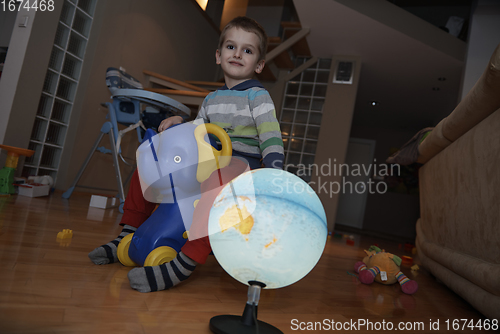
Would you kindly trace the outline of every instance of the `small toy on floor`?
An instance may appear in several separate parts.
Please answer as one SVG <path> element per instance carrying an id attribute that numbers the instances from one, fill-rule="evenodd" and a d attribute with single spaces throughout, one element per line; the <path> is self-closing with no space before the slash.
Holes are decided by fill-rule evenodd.
<path id="1" fill-rule="evenodd" d="M 57 241 L 61 247 L 68 247 L 71 243 L 72 238 L 73 234 L 73 231 L 69 229 L 63 229 L 62 231 L 58 232 L 57 237 Z"/>
<path id="2" fill-rule="evenodd" d="M 58 232 L 57 237 L 57 239 L 71 239 L 73 235 L 73 231 L 69 229 L 64 229 L 60 232 Z"/>
<path id="3" fill-rule="evenodd" d="M 359 280 L 364 284 L 370 284 L 376 281 L 382 284 L 389 285 L 398 282 L 401 286 L 403 292 L 410 295 L 415 293 L 418 289 L 418 283 L 410 279 L 401 272 L 400 268 L 402 260 L 396 255 L 386 252 L 375 246 L 371 246 L 368 250 L 364 250 L 367 256 L 362 261 L 358 261 L 355 265 L 355 270 L 359 275 Z"/>

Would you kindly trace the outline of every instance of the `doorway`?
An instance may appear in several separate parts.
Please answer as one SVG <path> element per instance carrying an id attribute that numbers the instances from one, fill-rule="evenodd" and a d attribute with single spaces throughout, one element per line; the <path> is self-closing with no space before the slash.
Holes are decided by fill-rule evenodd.
<path id="1" fill-rule="evenodd" d="M 345 162 L 341 169 L 342 173 L 342 179 L 341 183 L 342 187 L 339 198 L 336 220 L 336 224 L 362 229 L 367 197 L 369 190 L 369 182 L 373 173 L 372 164 L 374 160 L 375 146 L 376 141 L 372 140 L 355 138 L 350 138 L 347 151 Z"/>

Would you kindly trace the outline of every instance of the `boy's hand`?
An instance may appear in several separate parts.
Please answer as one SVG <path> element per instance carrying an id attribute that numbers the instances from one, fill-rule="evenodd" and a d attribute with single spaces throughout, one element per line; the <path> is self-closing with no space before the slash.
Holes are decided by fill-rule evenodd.
<path id="1" fill-rule="evenodd" d="M 183 122 L 183 118 L 179 116 L 174 116 L 167 118 L 162 121 L 158 128 L 158 132 L 161 132 L 165 130 L 174 125 L 179 124 Z"/>

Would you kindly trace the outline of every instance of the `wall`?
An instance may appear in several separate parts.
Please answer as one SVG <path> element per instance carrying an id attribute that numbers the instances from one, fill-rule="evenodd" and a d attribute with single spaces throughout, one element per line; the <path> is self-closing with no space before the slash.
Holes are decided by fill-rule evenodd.
<path id="1" fill-rule="evenodd" d="M 354 56 L 332 56 L 332 64 L 325 102 L 323 109 L 322 124 L 319 135 L 315 159 L 315 165 L 319 166 L 326 165 L 340 164 L 344 163 L 349 139 L 349 136 L 361 69 L 361 58 Z M 311 186 L 317 193 L 324 206 L 327 217 L 329 232 L 334 229 L 339 194 L 330 194 L 329 189 L 330 182 L 341 182 L 340 176 L 333 173 L 328 173 L 322 174 L 320 171 L 319 175 L 312 175 L 311 180 Z M 336 84 L 332 83 L 333 77 L 338 59 L 339 60 L 355 62 L 353 84 Z M 320 188 L 319 184 L 325 184 L 326 181 L 328 192 Z"/>
<path id="2" fill-rule="evenodd" d="M 55 6 L 53 12 L 40 12 L 21 10 L 18 14 L 18 18 L 25 15 L 29 17 L 27 27 L 17 27 L 17 20 L 12 32 L 6 60 L 0 81 L 0 144 L 27 148 L 29 143 L 32 128 L 36 113 L 45 76 L 47 69 L 58 20 L 62 6 Z M 0 160 L 0 165 L 4 166 L 5 156 L 3 153 Z M 19 159 L 18 173 L 22 163 L 23 159 Z"/>
<path id="3" fill-rule="evenodd" d="M 247 16 L 254 19 L 262 25 L 266 32 L 268 36 L 272 37 L 275 36 L 279 36 L 280 29 L 281 25 L 281 20 L 283 13 L 285 0 L 275 0 L 271 1 L 255 0 L 249 0 L 246 15 Z"/>
<path id="4" fill-rule="evenodd" d="M 82 71 L 82 76 L 74 107 L 56 186 L 60 189 L 68 188 L 86 157 L 99 133 L 108 111 L 99 104 L 110 101 L 110 94 L 105 84 L 105 74 L 108 67 L 123 67 L 134 77 L 145 83 L 142 70 L 150 70 L 180 80 L 195 80 L 212 81 L 215 77 L 216 67 L 214 57 L 218 39 L 218 33 L 203 16 L 195 1 L 160 0 L 140 1 L 126 0 L 98 1 L 89 44 Z M 116 189 L 115 175 L 111 155 L 96 153 L 81 179 L 78 185 Z M 124 156 L 135 160 L 135 151 L 138 145 L 137 135 L 133 132 L 125 136 L 122 144 Z M 125 178 L 132 168 L 123 167 L 121 176 Z M 105 138 L 101 143 L 109 148 L 109 140 Z"/>
<path id="5" fill-rule="evenodd" d="M 110 94 L 105 85 L 105 73 L 108 66 L 124 67 L 131 75 L 144 82 L 142 70 L 147 69 L 181 80 L 214 80 L 216 68 L 214 56 L 219 33 L 205 19 L 194 1 L 152 0 L 140 2 L 119 0 L 98 1 L 93 25 L 71 118 L 56 185 L 57 189 L 66 189 L 74 178 L 98 135 L 107 113 L 100 103 L 109 101 Z M 51 52 L 61 8 L 60 1 L 56 1 L 55 12 L 31 12 L 25 14 L 30 16 L 28 28 L 14 27 L 9 50 L 0 82 L 0 143 L 27 148 Z M 82 185 L 93 186 L 97 185 L 107 188 L 117 188 L 111 157 L 96 153 L 81 181 Z M 127 135 L 122 146 L 129 147 L 123 154 L 134 159 L 138 136 Z M 6 154 L 0 155 L 0 164 L 4 165 Z M 17 170 L 22 169 L 22 158 Z M 104 146 L 109 146 L 108 141 L 103 141 Z"/>
<path id="6" fill-rule="evenodd" d="M 382 0 L 373 0 L 369 1 L 365 0 L 334 0 L 334 1 L 350 8 L 397 31 L 406 35 L 448 55 L 455 59 L 462 60 L 465 54 L 465 43 L 457 38 L 452 38 L 447 34 L 437 29 L 434 25 L 425 23 L 424 20 L 394 5 L 388 1 Z"/>
<path id="7" fill-rule="evenodd" d="M 464 25 L 466 25 L 470 15 L 470 6 L 465 3 L 459 3 L 451 5 L 434 5 L 430 6 L 426 5 L 410 6 L 400 6 L 400 3 L 396 2 L 395 4 L 422 19 L 438 27 L 446 27 L 447 24 L 450 17 L 453 16 L 461 18 L 465 20 Z"/>
<path id="8" fill-rule="evenodd" d="M 477 81 L 484 71 L 495 48 L 500 42 L 500 3 L 496 0 L 479 0 L 476 1 L 471 20 L 465 70 L 461 98 L 465 97 Z"/>
<path id="9" fill-rule="evenodd" d="M 364 232 L 379 235 L 391 236 L 409 241 L 413 240 L 416 234 L 415 229 L 415 223 L 419 216 L 419 199 L 416 195 L 388 192 L 384 194 L 372 194 L 368 195 L 363 228 Z M 476 2 L 476 7 L 472 17 L 463 82 L 462 97 L 466 95 L 484 71 L 493 51 L 500 41 L 500 6 L 497 1 L 482 0 Z M 375 157 L 378 163 L 382 163 L 390 154 L 390 148 L 399 148 L 415 134 L 419 129 L 402 130 L 364 127 L 360 126 L 352 126 L 351 137 L 377 140 Z"/>
<path id="10" fill-rule="evenodd" d="M 8 47 L 13 30 L 14 26 L 16 20 L 17 12 L 13 11 L 0 11 L 0 47 Z"/>
<path id="11" fill-rule="evenodd" d="M 245 16 L 247 9 L 248 4 L 248 0 L 225 0 L 220 24 L 220 30 L 222 31 L 225 26 L 234 18 L 240 16 Z"/>
<path id="12" fill-rule="evenodd" d="M 413 241 L 415 237 L 415 225 L 419 215 L 419 198 L 417 194 L 396 193 L 388 191 L 383 194 L 368 194 L 363 224 L 363 232 L 378 235 L 389 236 L 406 239 L 403 241 Z M 376 145 L 374 159 L 374 164 L 379 165 L 385 163 L 385 161 L 391 154 L 391 149 L 398 149 L 404 145 L 419 129 L 411 130 L 401 130 L 360 126 L 353 125 L 350 136 L 356 138 L 371 139 L 376 141 Z"/>

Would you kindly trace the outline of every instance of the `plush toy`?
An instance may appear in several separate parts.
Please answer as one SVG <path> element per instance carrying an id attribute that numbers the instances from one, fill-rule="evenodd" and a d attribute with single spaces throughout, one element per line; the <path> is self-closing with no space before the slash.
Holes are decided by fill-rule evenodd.
<path id="1" fill-rule="evenodd" d="M 398 282 L 401 286 L 403 292 L 410 295 L 415 293 L 418 289 L 418 285 L 416 281 L 411 280 L 400 271 L 401 258 L 393 254 L 386 252 L 375 246 L 371 246 L 368 250 L 364 250 L 367 256 L 362 261 L 358 261 L 355 265 L 355 270 L 359 275 L 359 280 L 365 284 L 370 284 L 376 281 L 382 284 L 389 285 Z"/>

